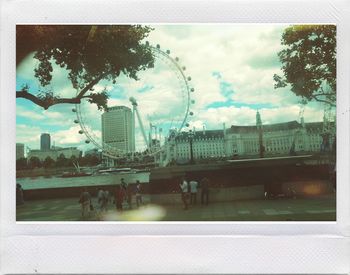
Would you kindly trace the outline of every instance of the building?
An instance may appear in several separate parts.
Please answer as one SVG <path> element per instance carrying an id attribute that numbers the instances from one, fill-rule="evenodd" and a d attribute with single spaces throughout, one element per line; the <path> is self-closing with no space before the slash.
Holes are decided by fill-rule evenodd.
<path id="1" fill-rule="evenodd" d="M 16 160 L 20 159 L 25 157 L 24 152 L 24 144 L 20 143 L 16 143 Z"/>
<path id="2" fill-rule="evenodd" d="M 40 150 L 42 151 L 46 151 L 50 150 L 51 146 L 51 141 L 50 134 L 46 133 L 42 133 L 40 139 Z"/>
<path id="3" fill-rule="evenodd" d="M 82 153 L 82 152 L 75 147 L 63 148 L 58 148 L 56 147 L 55 149 L 46 151 L 40 150 L 33 150 L 29 151 L 28 156 L 28 160 L 33 157 L 36 157 L 40 159 L 40 161 L 43 161 L 48 157 L 56 161 L 61 155 L 68 159 L 74 156 L 76 158 L 77 158 L 81 157 Z"/>
<path id="4" fill-rule="evenodd" d="M 102 157 L 102 152 L 100 151 L 96 148 L 93 149 L 85 151 L 84 156 L 94 156 L 98 158 L 100 161 Z"/>
<path id="5" fill-rule="evenodd" d="M 226 130 L 225 124 L 222 130 L 209 130 L 195 131 L 191 133 L 183 132 L 177 135 L 175 139 L 169 138 L 166 143 L 166 149 L 168 157 L 167 161 L 185 162 L 191 159 L 191 143 L 194 160 L 200 160 L 220 158 L 226 159 L 237 158 L 254 158 L 262 156 L 283 156 L 292 155 L 298 153 L 313 153 L 330 149 L 334 141 L 334 133 L 331 134 L 330 140 L 325 143 L 324 128 L 324 123 L 320 122 L 304 123 L 303 117 L 300 123 L 296 121 L 263 125 L 259 112 L 257 112 L 256 121 L 256 125 L 248 126 L 233 125 Z"/>
<path id="6" fill-rule="evenodd" d="M 101 118 L 102 122 L 102 136 L 103 146 L 106 151 L 116 151 L 122 154 L 133 152 L 135 147 L 133 133 L 135 132 L 133 128 L 133 118 L 131 109 L 127 107 L 123 106 L 116 106 L 114 107 L 108 108 L 108 110 L 102 114 Z"/>

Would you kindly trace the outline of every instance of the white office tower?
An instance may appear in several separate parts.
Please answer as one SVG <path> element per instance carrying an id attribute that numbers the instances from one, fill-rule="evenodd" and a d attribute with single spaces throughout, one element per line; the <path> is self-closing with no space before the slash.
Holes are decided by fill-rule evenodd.
<path id="1" fill-rule="evenodd" d="M 101 117 L 102 119 L 102 140 L 105 147 L 110 146 L 118 150 L 121 154 L 133 152 L 135 150 L 134 137 L 134 126 L 132 112 L 130 108 L 123 106 L 115 106 L 108 108 L 108 111 L 103 113 Z"/>

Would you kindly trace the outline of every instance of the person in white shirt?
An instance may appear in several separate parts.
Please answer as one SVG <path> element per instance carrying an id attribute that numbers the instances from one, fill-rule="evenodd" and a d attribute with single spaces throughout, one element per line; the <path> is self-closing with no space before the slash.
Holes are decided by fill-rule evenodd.
<path id="1" fill-rule="evenodd" d="M 183 204 L 184 211 L 185 210 L 189 209 L 188 208 L 188 183 L 185 177 L 183 177 L 181 185 L 180 183 L 179 185 L 181 189 L 181 196 Z"/>
<path id="2" fill-rule="evenodd" d="M 190 199 L 190 204 L 192 205 L 196 205 L 197 198 L 198 182 L 194 180 L 191 180 L 190 183 L 190 194 L 191 192 Z"/>

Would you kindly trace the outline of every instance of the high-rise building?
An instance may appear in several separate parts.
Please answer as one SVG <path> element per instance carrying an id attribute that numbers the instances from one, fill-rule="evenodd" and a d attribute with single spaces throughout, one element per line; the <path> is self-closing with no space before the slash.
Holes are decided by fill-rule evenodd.
<path id="1" fill-rule="evenodd" d="M 20 143 L 16 143 L 16 160 L 21 159 L 19 158 L 24 158 L 24 144 Z"/>
<path id="2" fill-rule="evenodd" d="M 110 146 L 116 149 L 121 153 L 128 153 L 133 151 L 134 145 L 133 143 L 134 141 L 133 133 L 135 132 L 133 128 L 132 113 L 131 109 L 127 107 L 123 106 L 117 106 L 108 108 L 108 110 L 102 114 L 101 118 L 102 120 L 102 139 L 103 143 L 106 147 Z"/>
<path id="3" fill-rule="evenodd" d="M 42 151 L 46 151 L 50 150 L 51 147 L 50 142 L 50 134 L 46 133 L 42 133 L 40 139 L 40 146 L 41 144 L 40 149 Z"/>

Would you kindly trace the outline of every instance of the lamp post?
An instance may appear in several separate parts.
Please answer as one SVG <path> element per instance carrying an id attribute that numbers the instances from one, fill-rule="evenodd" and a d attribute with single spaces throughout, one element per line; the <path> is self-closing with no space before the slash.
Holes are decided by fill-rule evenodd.
<path id="1" fill-rule="evenodd" d="M 188 136 L 189 140 L 190 148 L 190 164 L 193 164 L 194 163 L 193 152 L 193 142 L 194 134 L 192 130 L 189 130 Z"/>

